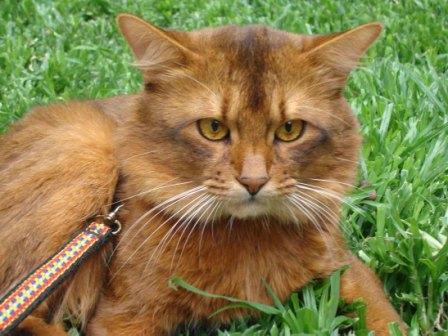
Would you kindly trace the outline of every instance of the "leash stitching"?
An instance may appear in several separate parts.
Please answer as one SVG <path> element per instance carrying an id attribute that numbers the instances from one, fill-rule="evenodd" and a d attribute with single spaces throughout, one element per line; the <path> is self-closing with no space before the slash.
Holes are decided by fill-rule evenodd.
<path id="1" fill-rule="evenodd" d="M 92 222 L 89 226 L 66 244 L 57 252 L 24 278 L 0 300 L 0 336 L 5 336 L 11 331 L 21 322 L 44 300 L 70 275 L 93 253 L 97 251 L 115 232 L 112 228 L 102 223 Z"/>

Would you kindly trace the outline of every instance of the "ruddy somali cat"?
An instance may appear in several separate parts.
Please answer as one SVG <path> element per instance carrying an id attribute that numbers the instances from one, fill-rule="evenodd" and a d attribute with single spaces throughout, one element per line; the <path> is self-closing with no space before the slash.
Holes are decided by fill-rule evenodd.
<path id="1" fill-rule="evenodd" d="M 77 102 L 36 108 L 0 139 L 0 290 L 4 292 L 82 228 L 87 217 L 106 212 L 114 196 L 126 204 L 120 214 L 123 230 L 117 240 L 89 259 L 73 277 L 19 327 L 34 335 L 65 335 L 59 322 L 63 314 L 74 315 L 87 335 L 165 335 L 184 322 L 199 322 L 227 303 L 168 287 L 168 280 L 174 274 L 207 291 L 259 302 L 271 302 L 261 281 L 265 278 L 282 300 L 313 278 L 324 277 L 343 265 L 351 265 L 342 277 L 341 292 L 347 302 L 361 297 L 367 305 L 367 325 L 379 335 L 386 335 L 389 322 L 396 321 L 405 329 L 399 317 L 387 300 L 376 276 L 347 250 L 338 225 L 341 199 L 354 181 L 360 141 L 357 122 L 343 96 L 344 85 L 348 75 L 364 52 L 380 33 L 381 25 L 373 22 L 342 33 L 311 36 L 283 32 L 262 26 L 209 28 L 191 32 L 163 30 L 130 15 L 121 15 L 118 19 L 120 29 L 134 52 L 144 76 L 144 90 L 140 94 L 97 101 Z M 225 323 L 237 315 L 252 311 L 228 310 L 214 317 L 213 323 Z"/>

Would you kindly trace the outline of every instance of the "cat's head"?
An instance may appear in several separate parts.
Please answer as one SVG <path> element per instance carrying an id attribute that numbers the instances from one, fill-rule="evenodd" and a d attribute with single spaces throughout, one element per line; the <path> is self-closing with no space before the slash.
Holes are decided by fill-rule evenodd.
<path id="1" fill-rule="evenodd" d="M 318 220 L 338 221 L 333 211 L 355 177 L 360 140 L 357 122 L 343 96 L 344 85 L 349 74 L 365 51 L 381 32 L 381 25 L 377 23 L 367 24 L 345 32 L 326 35 L 299 35 L 261 26 L 228 26 L 183 32 L 158 28 L 126 13 L 118 18 L 119 27 L 133 51 L 144 78 L 144 91 L 140 97 L 138 109 L 126 129 L 127 142 L 121 149 L 123 168 L 128 183 L 149 202 L 187 220 L 207 221 L 217 216 L 227 218 L 258 218 L 274 216 L 284 221 L 297 222 Z"/>

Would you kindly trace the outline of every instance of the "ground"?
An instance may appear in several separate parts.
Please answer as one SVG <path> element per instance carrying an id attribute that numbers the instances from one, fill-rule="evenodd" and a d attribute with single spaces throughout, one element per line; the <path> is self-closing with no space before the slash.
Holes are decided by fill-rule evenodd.
<path id="1" fill-rule="evenodd" d="M 252 0 L 227 1 L 128 0 L 0 0 L 0 131 L 24 114 L 31 106 L 59 100 L 103 97 L 136 91 L 139 87 L 139 74 L 132 66 L 131 55 L 116 28 L 114 17 L 119 12 L 135 13 L 160 26 L 187 29 L 231 23 L 238 24 L 260 23 L 295 32 L 320 33 L 347 29 L 358 24 L 380 20 L 386 26 L 382 36 L 364 59 L 363 66 L 350 77 L 346 94 L 361 122 L 364 141 L 359 173 L 359 186 L 347 200 L 342 225 L 352 250 L 381 277 L 393 303 L 415 335 L 447 335 L 448 331 L 448 205 L 448 1 L 432 0 L 358 1 Z M 282 306 L 266 311 L 261 320 L 253 322 L 237 321 L 230 331 L 220 333 L 236 335 L 330 335 L 344 318 L 332 310 L 338 297 L 337 288 L 326 283 L 308 287 Z M 344 321 L 359 334 L 364 334 L 361 321 Z M 306 315 L 305 325 L 298 321 Z"/>

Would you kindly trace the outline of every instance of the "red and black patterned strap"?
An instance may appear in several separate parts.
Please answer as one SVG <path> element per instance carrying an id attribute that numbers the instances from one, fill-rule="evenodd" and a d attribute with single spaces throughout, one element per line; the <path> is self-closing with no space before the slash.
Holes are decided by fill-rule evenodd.
<path id="1" fill-rule="evenodd" d="M 62 247 L 59 251 L 38 267 L 30 274 L 21 281 L 10 291 L 5 296 L 0 299 L 0 336 L 6 335 L 10 332 L 22 321 L 44 300 L 71 274 L 80 266 L 87 257 L 99 249 L 113 235 L 117 232 L 117 229 L 105 224 L 115 223 L 107 218 L 103 222 L 99 221 L 95 221 L 90 224 L 72 240 Z"/>

